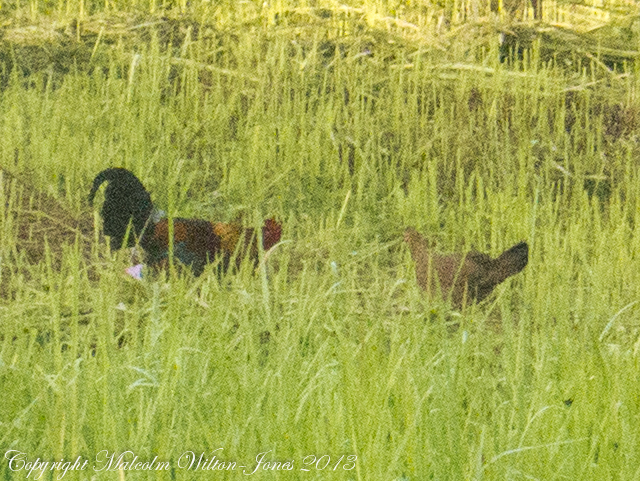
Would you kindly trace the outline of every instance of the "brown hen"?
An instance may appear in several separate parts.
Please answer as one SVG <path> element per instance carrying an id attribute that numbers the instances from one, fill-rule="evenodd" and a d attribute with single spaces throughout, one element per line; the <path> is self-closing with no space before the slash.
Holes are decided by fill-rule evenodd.
<path id="1" fill-rule="evenodd" d="M 486 254 L 475 251 L 471 251 L 465 254 L 438 254 L 431 252 L 426 239 L 413 228 L 407 228 L 403 238 L 408 245 L 416 267 L 416 276 L 418 285 L 431 297 L 440 294 L 445 298 L 450 298 L 453 306 L 460 309 L 466 304 L 482 301 L 492 292 L 497 285 L 524 269 L 528 262 L 528 246 L 526 242 L 522 242 L 510 248 L 494 259 Z"/>

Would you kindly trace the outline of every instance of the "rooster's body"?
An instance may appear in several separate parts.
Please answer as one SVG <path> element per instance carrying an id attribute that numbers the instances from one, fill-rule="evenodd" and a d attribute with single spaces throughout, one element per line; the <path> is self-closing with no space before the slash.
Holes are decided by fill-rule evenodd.
<path id="1" fill-rule="evenodd" d="M 522 242 L 510 248 L 494 259 L 486 254 L 475 251 L 464 254 L 452 254 L 446 255 L 431 253 L 425 238 L 412 228 L 408 228 L 405 232 L 405 240 L 409 246 L 411 254 L 416 266 L 417 284 L 429 295 L 436 295 L 438 288 L 445 298 L 450 296 L 452 304 L 457 308 L 461 308 L 465 303 L 479 302 L 486 298 L 494 289 L 499 284 L 524 269 L 528 262 L 528 244 Z"/>
<path id="2" fill-rule="evenodd" d="M 150 195 L 134 174 L 124 168 L 110 168 L 99 173 L 95 178 L 89 197 L 91 204 L 98 189 L 104 182 L 108 182 L 101 214 L 104 225 L 104 234 L 110 237 L 110 245 L 113 250 L 120 249 L 128 235 L 127 246 L 133 246 L 137 241 L 147 255 L 147 262 L 152 266 L 161 264 L 167 260 L 169 249 L 169 221 L 165 219 L 160 220 L 154 219 L 154 210 Z M 258 258 L 257 240 L 253 229 L 233 223 L 218 223 L 197 219 L 173 218 L 174 257 L 182 263 L 191 267 L 195 275 L 201 275 L 206 264 L 221 256 L 223 265 L 226 270 L 232 257 L 236 253 L 237 266 L 246 254 L 256 263 Z M 281 226 L 274 219 L 267 219 L 262 229 L 263 247 L 265 251 L 271 248 L 281 239 Z M 131 230 L 127 233 L 131 222 Z"/>

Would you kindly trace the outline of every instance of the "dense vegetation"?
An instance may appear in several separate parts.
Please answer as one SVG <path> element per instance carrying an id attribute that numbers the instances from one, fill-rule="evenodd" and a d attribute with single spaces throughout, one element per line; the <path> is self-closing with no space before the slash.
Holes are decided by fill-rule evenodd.
<path id="1" fill-rule="evenodd" d="M 119 470 L 120 479 L 207 479 L 214 474 L 184 470 L 184 452 L 204 453 L 253 471 L 260 452 L 266 461 L 293 462 L 294 471 L 259 471 L 259 479 L 633 479 L 640 468 L 639 324 L 640 242 L 639 84 L 636 19 L 611 8 L 609 21 L 599 29 L 557 26 L 549 8 L 539 22 L 521 5 L 491 13 L 491 4 L 460 3 L 231 3 L 34 2 L 3 5 L 0 88 L 0 448 L 25 452 L 30 460 L 90 459 L 89 469 L 66 473 L 69 479 L 114 479 L 116 472 L 93 471 L 97 456 L 131 450 L 143 461 L 169 462 L 168 472 Z M 220 277 L 211 269 L 197 279 L 184 270 L 149 275 L 139 282 L 124 275 L 129 253 L 109 254 L 97 215 L 85 201 L 94 175 L 106 166 L 124 166 L 136 172 L 168 215 L 242 221 L 255 227 L 269 215 L 284 223 L 284 239 L 254 273 L 249 265 Z M 474 248 L 495 254 L 522 239 L 530 243 L 530 265 L 481 304 L 455 313 L 446 302 L 422 297 L 401 232 L 413 225 L 445 252 Z M 325 470 L 303 465 L 310 455 L 332 457 Z M 0 467 L 8 480 L 28 473 L 12 471 L 6 458 Z M 243 469 L 215 473 L 221 479 L 239 479 Z M 59 471 L 49 471 L 40 479 L 58 479 Z"/>

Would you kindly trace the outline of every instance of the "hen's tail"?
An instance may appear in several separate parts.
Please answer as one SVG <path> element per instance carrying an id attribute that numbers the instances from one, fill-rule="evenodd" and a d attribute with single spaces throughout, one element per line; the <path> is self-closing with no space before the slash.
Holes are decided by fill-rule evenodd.
<path id="1" fill-rule="evenodd" d="M 109 168 L 99 173 L 94 180 L 88 199 L 91 205 L 98 190 L 103 183 L 108 182 L 108 186 L 105 190 L 105 198 L 101 213 L 104 225 L 104 234 L 110 237 L 110 243 L 113 250 L 120 248 L 126 235 L 130 221 L 134 235 L 129 235 L 129 245 L 133 245 L 136 237 L 140 237 L 153 210 L 153 206 L 150 195 L 136 176 L 125 168 Z"/>
<path id="2" fill-rule="evenodd" d="M 493 261 L 493 274 L 496 285 L 504 281 L 509 277 L 518 273 L 524 269 L 528 263 L 528 254 L 529 250 L 526 242 L 522 242 L 505 251 Z"/>

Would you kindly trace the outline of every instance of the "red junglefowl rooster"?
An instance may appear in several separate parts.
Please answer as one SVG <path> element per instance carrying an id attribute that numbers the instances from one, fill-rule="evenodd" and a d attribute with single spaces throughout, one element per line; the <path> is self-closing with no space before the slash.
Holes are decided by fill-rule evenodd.
<path id="1" fill-rule="evenodd" d="M 462 308 L 465 303 L 479 302 L 486 298 L 494 289 L 499 284 L 524 269 L 528 262 L 528 244 L 522 242 L 510 248 L 494 259 L 486 254 L 475 251 L 471 251 L 466 254 L 453 254 L 445 255 L 431 253 L 425 238 L 412 228 L 407 228 L 404 235 L 404 240 L 408 243 L 411 254 L 416 266 L 417 284 L 429 295 L 435 295 L 439 289 L 445 298 L 450 296 L 452 305 L 457 308 Z"/>
<path id="2" fill-rule="evenodd" d="M 167 219 L 158 219 L 149 193 L 134 174 L 123 168 L 109 168 L 99 173 L 94 180 L 89 196 L 91 206 L 98 189 L 104 182 L 108 182 L 104 196 L 104 201 L 101 212 L 104 234 L 110 237 L 111 250 L 116 250 L 122 247 L 129 230 L 127 246 L 131 247 L 137 243 L 145 250 L 149 266 L 157 266 L 167 260 L 169 247 L 169 223 Z M 219 223 L 196 219 L 173 218 L 174 257 L 184 264 L 191 267 L 196 277 L 202 273 L 206 264 L 221 256 L 223 268 L 226 269 L 233 254 L 237 254 L 236 260 L 238 267 L 244 255 L 249 255 L 256 265 L 258 260 L 257 236 L 252 228 L 246 228 L 234 223 Z M 281 235 L 281 225 L 273 219 L 267 219 L 262 229 L 263 248 L 265 252 L 279 242 Z"/>

